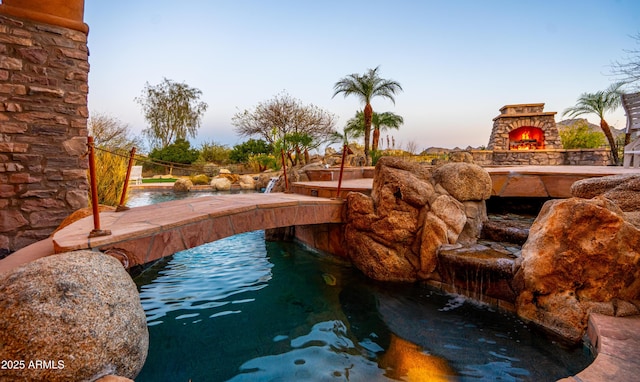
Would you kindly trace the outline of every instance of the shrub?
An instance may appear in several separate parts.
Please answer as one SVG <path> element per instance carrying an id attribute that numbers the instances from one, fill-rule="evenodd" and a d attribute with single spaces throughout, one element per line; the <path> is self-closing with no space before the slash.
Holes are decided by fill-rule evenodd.
<path id="1" fill-rule="evenodd" d="M 559 129 L 560 138 L 564 149 L 597 148 L 604 146 L 606 142 L 604 134 L 598 131 L 592 131 L 589 127 L 587 123 L 583 121 L 579 121 L 572 125 Z"/>
<path id="2" fill-rule="evenodd" d="M 225 145 L 217 143 L 212 141 L 213 142 L 203 142 L 199 150 L 199 160 L 203 162 L 208 162 L 222 164 L 226 164 L 230 162 L 230 156 L 231 150 Z"/>
<path id="3" fill-rule="evenodd" d="M 128 158 L 110 153 L 105 151 L 95 150 L 96 174 L 96 178 L 98 197 L 98 204 L 113 206 L 118 206 L 119 204 L 126 176 L 128 162 Z M 91 193 L 89 193 L 89 199 L 91 199 Z M 89 170 L 86 175 L 89 177 Z"/>
<path id="4" fill-rule="evenodd" d="M 208 185 L 210 181 L 210 179 L 207 175 L 203 174 L 197 174 L 199 175 L 194 175 L 190 177 L 190 179 L 193 185 Z"/>

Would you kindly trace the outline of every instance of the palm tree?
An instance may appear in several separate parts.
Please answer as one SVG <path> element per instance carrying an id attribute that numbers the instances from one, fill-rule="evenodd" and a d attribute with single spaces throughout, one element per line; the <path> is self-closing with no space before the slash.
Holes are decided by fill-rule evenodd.
<path id="1" fill-rule="evenodd" d="M 572 117 L 588 114 L 596 114 L 600 119 L 600 126 L 609 144 L 612 157 L 615 165 L 619 165 L 619 158 L 617 144 L 609 126 L 604 117 L 605 112 L 615 111 L 621 104 L 621 97 L 620 88 L 624 83 L 613 83 L 610 87 L 603 91 L 599 91 L 595 93 L 584 93 L 579 97 L 575 106 L 565 109 L 562 115 Z"/>
<path id="2" fill-rule="evenodd" d="M 387 112 L 379 113 L 373 112 L 372 116 L 373 138 L 371 145 L 372 151 L 376 151 L 378 148 L 381 132 L 387 129 L 399 129 L 400 125 L 402 125 L 404 121 L 402 117 L 391 112 Z M 357 137 L 364 135 L 364 115 L 363 111 L 358 111 L 354 117 L 347 121 L 347 128 L 353 131 L 358 131 L 361 133 Z"/>
<path id="3" fill-rule="evenodd" d="M 370 69 L 364 75 L 356 74 L 351 74 L 338 81 L 334 86 L 334 93 L 333 97 L 341 93 L 346 97 L 350 95 L 356 95 L 365 104 L 364 111 L 364 137 L 365 143 L 364 152 L 368 166 L 370 164 L 369 153 L 369 146 L 371 134 L 371 130 L 373 110 L 371 104 L 371 99 L 377 96 L 390 99 L 395 104 L 394 96 L 398 91 L 402 91 L 401 85 L 395 81 L 380 78 L 378 74 L 379 66 L 374 69 Z"/>

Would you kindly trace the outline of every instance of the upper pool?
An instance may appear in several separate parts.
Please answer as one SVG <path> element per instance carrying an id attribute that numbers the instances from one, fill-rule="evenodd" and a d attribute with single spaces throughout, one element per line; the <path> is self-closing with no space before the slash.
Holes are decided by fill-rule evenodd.
<path id="1" fill-rule="evenodd" d="M 150 347 L 147 361 L 136 381 L 183 381 L 334 380 L 365 381 L 392 380 L 433 381 L 552 381 L 575 374 L 594 360 L 586 346 L 567 347 L 553 341 L 522 322 L 514 315 L 472 303 L 458 296 L 443 295 L 423 285 L 378 283 L 365 278 L 359 271 L 332 257 L 322 256 L 295 244 L 265 242 L 262 230 L 234 236 L 176 254 L 155 264 L 135 279 L 147 317 L 150 335 Z"/>

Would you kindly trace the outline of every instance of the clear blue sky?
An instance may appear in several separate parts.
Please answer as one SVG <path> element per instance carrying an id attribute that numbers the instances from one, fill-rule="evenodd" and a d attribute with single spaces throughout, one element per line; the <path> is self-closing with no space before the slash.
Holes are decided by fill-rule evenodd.
<path id="1" fill-rule="evenodd" d="M 448 148 L 487 145 L 494 118 L 505 104 L 545 103 L 545 111 L 557 111 L 556 122 L 565 108 L 573 106 L 581 93 L 603 90 L 614 81 L 609 75 L 611 61 L 625 59 L 624 49 L 639 49 L 632 36 L 640 32 L 640 0 L 552 0 L 524 1 L 510 0 L 374 1 L 321 1 L 201 0 L 179 1 L 155 0 L 86 0 L 85 21 L 89 26 L 90 72 L 89 110 L 116 116 L 138 134 L 147 125 L 134 98 L 140 96 L 146 82 L 156 85 L 165 77 L 200 89 L 209 106 L 194 145 L 208 140 L 232 146 L 247 139 L 236 135 L 230 120 L 234 114 L 269 99 L 283 90 L 306 104 L 313 104 L 336 114 L 340 131 L 347 120 L 363 107 L 356 98 L 332 97 L 334 83 L 350 73 L 362 73 L 379 65 L 381 77 L 399 81 L 405 90 L 396 96 L 396 105 L 376 98 L 372 103 L 375 112 L 391 111 L 404 117 L 405 125 L 391 133 L 402 147 L 413 140 L 419 150 L 434 146 Z M 608 117 L 609 124 L 621 129 L 626 122 L 622 109 Z"/>

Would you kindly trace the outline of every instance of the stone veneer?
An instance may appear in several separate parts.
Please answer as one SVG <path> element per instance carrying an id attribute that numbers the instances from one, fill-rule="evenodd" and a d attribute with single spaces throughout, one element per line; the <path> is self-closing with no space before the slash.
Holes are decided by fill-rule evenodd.
<path id="1" fill-rule="evenodd" d="M 88 205 L 87 161 L 85 157 L 87 129 L 88 59 L 87 36 L 83 31 L 34 21 L 10 15 L 9 5 L 0 7 L 0 204 L 0 257 L 49 236 L 62 220 L 72 212 Z"/>
<path id="2" fill-rule="evenodd" d="M 506 105 L 500 109 L 501 114 L 493 119 L 494 123 L 488 146 L 488 150 L 509 150 L 510 145 L 509 138 L 509 133 L 521 127 L 531 127 L 541 129 L 544 133 L 544 139 L 543 148 L 548 149 L 561 149 L 562 145 L 556 125 L 555 120 L 555 116 L 556 112 L 543 112 L 544 103 L 528 104 Z"/>
<path id="3" fill-rule="evenodd" d="M 501 166 L 524 165 L 551 165 L 555 166 L 562 165 L 597 166 L 608 166 L 611 162 L 611 157 L 610 150 L 606 149 L 552 149 L 550 150 L 472 150 L 469 151 L 473 158 L 473 162 L 481 166 Z"/>

